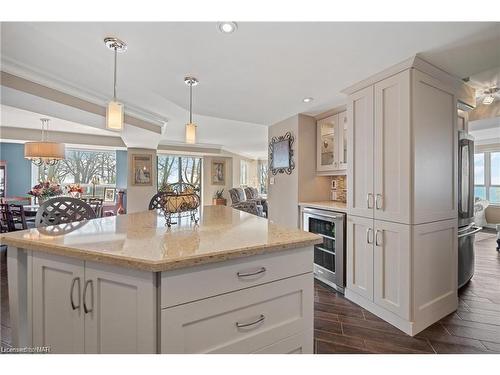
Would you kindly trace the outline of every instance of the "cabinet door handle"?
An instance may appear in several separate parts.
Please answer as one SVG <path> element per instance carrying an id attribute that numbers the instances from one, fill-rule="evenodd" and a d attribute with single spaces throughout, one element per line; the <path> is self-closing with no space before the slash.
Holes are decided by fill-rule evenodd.
<path id="1" fill-rule="evenodd" d="M 265 317 L 263 314 L 261 314 L 258 319 L 252 322 L 248 323 L 241 323 L 237 322 L 235 323 L 237 328 L 242 328 L 254 325 L 259 323 L 263 321 L 264 321 Z"/>
<path id="2" fill-rule="evenodd" d="M 373 240 L 370 241 L 370 236 L 371 238 L 370 234 L 374 233 L 373 232 L 372 228 L 367 228 L 366 233 L 366 239 L 368 244 L 374 243 L 373 242 Z"/>
<path id="3" fill-rule="evenodd" d="M 81 305 L 81 294 L 80 281 L 80 277 L 75 277 L 72 281 L 72 282 L 70 290 L 70 298 L 71 306 L 73 310 L 79 309 Z M 73 293 L 75 284 L 78 280 L 78 305 L 76 306 L 73 299 Z"/>
<path id="4" fill-rule="evenodd" d="M 375 245 L 378 246 L 382 246 L 383 244 L 383 230 L 376 230 L 375 235 Z M 379 243 L 379 233 L 382 234 L 382 239 Z"/>
<path id="5" fill-rule="evenodd" d="M 83 294 L 84 313 L 89 313 L 93 311 L 94 303 L 93 283 L 93 281 L 91 280 L 87 280 L 84 287 Z M 87 293 L 87 288 L 90 283 L 91 287 L 91 307 L 90 309 L 88 308 L 86 299 Z"/>
<path id="6" fill-rule="evenodd" d="M 383 207 L 383 198 L 382 194 L 376 194 L 376 199 L 375 201 L 376 209 L 382 209 Z"/>
<path id="7" fill-rule="evenodd" d="M 237 272 L 237 276 L 241 278 L 242 277 L 248 277 L 257 275 L 266 272 L 266 268 L 264 267 L 260 267 L 257 271 L 253 272 Z"/>
<path id="8" fill-rule="evenodd" d="M 372 209 L 373 207 L 373 194 L 371 193 L 367 193 L 367 198 L 366 196 L 367 203 L 367 207 L 368 209 Z"/>

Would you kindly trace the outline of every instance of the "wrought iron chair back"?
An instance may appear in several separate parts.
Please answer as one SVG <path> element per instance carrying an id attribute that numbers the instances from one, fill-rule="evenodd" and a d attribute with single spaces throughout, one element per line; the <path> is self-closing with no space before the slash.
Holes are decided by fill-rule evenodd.
<path id="1" fill-rule="evenodd" d="M 80 199 L 71 197 L 55 197 L 44 202 L 38 209 L 35 219 L 35 226 L 37 227 L 62 224 L 66 223 L 77 222 L 96 218 L 96 214 L 90 205 Z"/>
<path id="2" fill-rule="evenodd" d="M 102 217 L 103 201 L 104 201 L 103 198 L 81 198 L 82 200 L 90 205 L 94 211 L 96 215 L 96 217 Z"/>

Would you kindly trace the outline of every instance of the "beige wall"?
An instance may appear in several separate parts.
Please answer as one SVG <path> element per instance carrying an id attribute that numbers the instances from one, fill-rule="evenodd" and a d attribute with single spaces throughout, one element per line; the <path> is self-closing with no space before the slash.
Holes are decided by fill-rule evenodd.
<path id="1" fill-rule="evenodd" d="M 269 178 L 274 178 L 274 184 L 269 183 L 268 197 L 269 211 L 269 219 L 273 222 L 282 225 L 293 227 L 299 227 L 299 213 L 298 204 L 302 201 L 313 201 L 329 199 L 331 177 L 323 176 L 316 176 L 316 120 L 312 117 L 299 114 L 269 127 L 268 139 L 277 136 L 284 135 L 288 130 L 296 137 L 293 147 L 296 166 L 291 175 L 283 174 L 278 174 L 274 176 L 270 173 Z"/>
<path id="2" fill-rule="evenodd" d="M 299 175 L 296 167 L 290 175 L 286 174 L 278 174 L 273 176 L 271 172 L 269 174 L 270 181 L 268 191 L 269 220 L 278 224 L 293 227 L 297 227 L 298 219 L 298 187 Z M 268 134 L 269 143 L 273 137 L 283 135 L 287 132 L 290 131 L 294 137 L 298 137 L 299 125 L 299 117 L 296 115 L 269 127 Z M 294 159 L 296 163 L 300 156 L 300 152 L 296 142 L 293 146 L 294 154 Z M 270 182 L 274 179 L 274 183 Z"/>
<path id="3" fill-rule="evenodd" d="M 305 115 L 299 114 L 299 140 L 298 144 L 299 150 L 298 187 L 299 185 L 298 196 L 299 202 L 306 201 L 328 200 L 330 196 L 331 177 L 316 175 L 317 160 L 316 153 L 316 122 L 315 118 Z"/>
<path id="4" fill-rule="evenodd" d="M 230 205 L 229 190 L 232 186 L 233 178 L 233 163 L 232 158 L 226 157 L 203 157 L 203 174 L 202 172 L 203 181 L 202 188 L 203 194 L 202 201 L 203 205 L 211 205 L 213 196 L 217 190 L 224 189 L 224 196 L 228 201 L 228 205 Z M 211 179 L 211 166 L 213 160 L 224 160 L 226 163 L 225 167 L 226 171 L 226 181 L 225 185 L 213 185 Z"/>
<path id="5" fill-rule="evenodd" d="M 157 193 L 157 178 L 156 159 L 157 149 L 150 149 L 128 148 L 128 176 L 127 199 L 127 213 L 133 213 L 147 210 L 150 199 Z M 150 154 L 152 157 L 152 162 L 153 166 L 152 171 L 152 186 L 133 186 L 132 184 L 134 175 L 132 157 L 133 154 Z"/>

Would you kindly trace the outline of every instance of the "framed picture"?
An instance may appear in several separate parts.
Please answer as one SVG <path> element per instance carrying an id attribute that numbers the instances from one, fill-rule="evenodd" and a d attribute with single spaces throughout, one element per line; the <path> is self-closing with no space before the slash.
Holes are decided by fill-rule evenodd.
<path id="1" fill-rule="evenodd" d="M 211 166 L 211 183 L 214 185 L 225 185 L 225 161 L 223 160 L 213 160 Z"/>
<path id="2" fill-rule="evenodd" d="M 116 189 L 107 187 L 107 188 L 104 189 L 104 201 L 107 202 L 114 202 L 115 200 Z"/>
<path id="3" fill-rule="evenodd" d="M 293 151 L 292 147 L 294 140 L 293 135 L 288 131 L 284 136 L 274 137 L 271 140 L 269 144 L 269 151 L 270 169 L 273 175 L 275 175 L 278 173 L 282 173 L 291 174 L 295 166 L 293 158 Z"/>
<path id="4" fill-rule="evenodd" d="M 152 186 L 153 184 L 152 177 L 153 179 L 152 168 L 152 154 L 132 154 L 132 158 L 133 178 L 132 185 L 139 186 Z"/>

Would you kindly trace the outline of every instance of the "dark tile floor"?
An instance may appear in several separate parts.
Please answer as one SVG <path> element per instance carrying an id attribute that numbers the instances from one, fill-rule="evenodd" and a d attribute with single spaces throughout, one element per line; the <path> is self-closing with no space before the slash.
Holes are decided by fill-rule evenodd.
<path id="1" fill-rule="evenodd" d="M 321 283 L 315 282 L 315 351 L 322 354 L 335 353 L 500 353 L 500 253 L 495 250 L 496 244 L 494 233 L 480 232 L 476 238 L 476 266 L 475 275 L 469 284 L 459 291 L 459 309 L 414 337 L 409 336 L 355 304 Z"/>
<path id="2" fill-rule="evenodd" d="M 500 353 L 500 254 L 495 249 L 495 234 L 482 232 L 477 236 L 476 247 L 476 272 L 471 282 L 459 292 L 460 301 L 458 310 L 425 330 L 414 337 L 409 336 L 355 304 L 321 283 L 315 282 L 315 352 L 320 354 L 333 353 Z M 5 251 L 0 252 L 1 346 L 11 346 L 8 305 L 7 274 Z"/>

